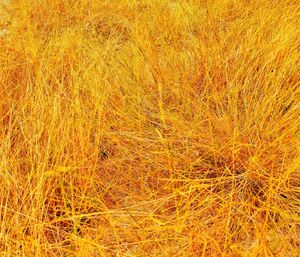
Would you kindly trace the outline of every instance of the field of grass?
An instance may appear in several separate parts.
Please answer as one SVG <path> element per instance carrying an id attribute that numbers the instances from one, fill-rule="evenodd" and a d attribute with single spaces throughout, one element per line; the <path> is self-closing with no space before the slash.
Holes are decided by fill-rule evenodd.
<path id="1" fill-rule="evenodd" d="M 248 256 L 300 257 L 300 3 L 296 0 L 70 0 L 12 0 L 8 3 L 0 4 L 0 256 L 38 256 L 120 257 L 169 256 L 175 257 Z"/>

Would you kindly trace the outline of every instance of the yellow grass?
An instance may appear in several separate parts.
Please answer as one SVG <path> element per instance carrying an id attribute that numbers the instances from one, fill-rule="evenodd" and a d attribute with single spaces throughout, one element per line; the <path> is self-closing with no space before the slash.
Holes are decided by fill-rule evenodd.
<path id="1" fill-rule="evenodd" d="M 300 6 L 297 0 L 103 0 L 14 0 L 0 7 L 0 256 L 80 256 L 84 257 L 109 256 L 273 256 L 300 257 L 300 67 L 299 63 L 300 37 Z"/>

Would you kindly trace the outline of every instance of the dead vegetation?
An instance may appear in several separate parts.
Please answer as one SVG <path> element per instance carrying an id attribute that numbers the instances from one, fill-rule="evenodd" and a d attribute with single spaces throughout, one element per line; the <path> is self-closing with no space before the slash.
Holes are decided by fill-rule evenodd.
<path id="1" fill-rule="evenodd" d="M 209 1 L 129 1 L 125 0 L 97 1 L 84 0 L 68 1 L 13 0 L 7 5 L 0 5 L 0 246 L 1 256 L 268 256 L 300 256 L 300 146 L 299 25 L 299 8 L 296 0 L 242 1 L 213 0 Z"/>

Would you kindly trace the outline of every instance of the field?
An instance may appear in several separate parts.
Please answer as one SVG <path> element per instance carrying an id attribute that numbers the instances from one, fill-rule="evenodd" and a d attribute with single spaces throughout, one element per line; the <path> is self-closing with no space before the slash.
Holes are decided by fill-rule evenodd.
<path id="1" fill-rule="evenodd" d="M 12 0 L 0 3 L 0 257 L 17 256 L 142 257 L 146 256 L 199 257 L 221 256 L 246 257 L 272 256 L 277 257 L 300 257 L 300 9 L 298 0 L 44 0 Z"/>

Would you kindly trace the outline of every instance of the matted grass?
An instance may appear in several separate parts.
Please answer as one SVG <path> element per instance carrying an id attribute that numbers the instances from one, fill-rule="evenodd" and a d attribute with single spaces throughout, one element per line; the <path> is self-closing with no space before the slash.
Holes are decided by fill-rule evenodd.
<path id="1" fill-rule="evenodd" d="M 297 0 L 206 0 L 173 1 L 163 0 L 14 0 L 0 6 L 0 243 L 1 256 L 189 256 L 273 256 L 300 257 L 300 71 L 299 63 L 300 35 L 299 30 L 300 6 Z"/>

